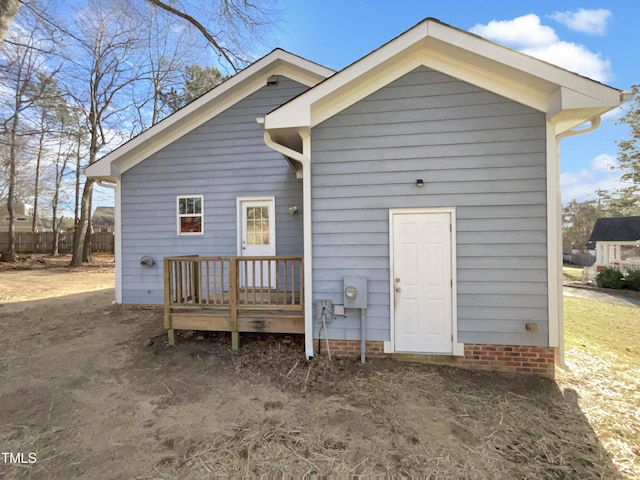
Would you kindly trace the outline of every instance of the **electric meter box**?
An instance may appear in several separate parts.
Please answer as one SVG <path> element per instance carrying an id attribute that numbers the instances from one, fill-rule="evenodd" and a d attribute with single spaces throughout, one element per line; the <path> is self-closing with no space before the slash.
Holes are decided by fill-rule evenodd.
<path id="1" fill-rule="evenodd" d="M 367 277 L 361 276 L 349 276 L 344 278 L 344 308 L 352 308 L 367 309 Z"/>

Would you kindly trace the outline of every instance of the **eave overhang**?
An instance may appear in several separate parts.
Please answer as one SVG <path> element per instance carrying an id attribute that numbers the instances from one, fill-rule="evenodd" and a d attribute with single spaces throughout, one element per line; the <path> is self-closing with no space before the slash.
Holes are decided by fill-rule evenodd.
<path id="1" fill-rule="evenodd" d="M 155 153 L 266 85 L 269 78 L 275 75 L 281 75 L 311 87 L 315 85 L 334 73 L 329 69 L 282 50 L 277 49 L 202 96 L 116 149 L 85 169 L 85 173 L 88 177 L 111 182 L 117 181 L 123 173 Z"/>
<path id="2" fill-rule="evenodd" d="M 311 128 L 420 66 L 431 68 L 545 113 L 547 120 L 555 126 L 556 134 L 569 130 L 615 108 L 626 101 L 623 93 L 619 90 L 492 42 L 471 33 L 455 28 L 433 19 L 428 19 L 296 98 L 267 115 L 264 123 L 267 130 L 289 130 L 294 133 L 300 127 Z"/>

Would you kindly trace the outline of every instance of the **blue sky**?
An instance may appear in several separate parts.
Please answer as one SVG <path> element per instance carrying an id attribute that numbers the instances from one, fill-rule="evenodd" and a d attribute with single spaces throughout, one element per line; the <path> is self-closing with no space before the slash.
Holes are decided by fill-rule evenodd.
<path id="1" fill-rule="evenodd" d="M 635 40 L 640 18 L 640 2 L 632 1 L 597 2 L 589 1 L 494 0 L 488 3 L 475 0 L 424 1 L 413 0 L 279 0 L 283 18 L 274 45 L 333 69 L 338 70 L 352 63 L 413 26 L 426 17 L 433 17 L 458 28 L 469 30 L 502 44 L 526 52 L 620 89 L 629 90 L 632 85 L 640 83 L 640 59 Z M 614 140 L 628 138 L 627 128 L 614 123 L 625 111 L 618 110 L 605 118 L 598 130 L 589 134 L 566 139 L 561 142 L 561 160 L 563 204 L 574 198 L 581 200 L 593 199 L 597 188 L 613 186 L 620 175 L 619 171 L 612 171 L 609 166 L 616 163 L 617 147 Z"/>

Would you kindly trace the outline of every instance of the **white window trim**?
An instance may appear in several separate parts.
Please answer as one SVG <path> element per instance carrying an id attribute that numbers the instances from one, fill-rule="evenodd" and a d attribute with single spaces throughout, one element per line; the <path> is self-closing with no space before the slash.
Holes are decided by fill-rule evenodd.
<path id="1" fill-rule="evenodd" d="M 204 195 L 199 195 L 188 194 L 184 195 L 176 195 L 176 220 L 177 236 L 199 236 L 204 235 L 204 223 L 205 216 L 204 199 Z M 180 215 L 180 199 L 184 198 L 199 198 L 200 200 L 201 210 L 200 214 L 188 214 Z M 201 227 L 202 227 L 200 232 L 181 232 L 181 224 L 180 220 L 183 216 L 187 216 L 191 217 L 196 216 L 201 216 Z"/>

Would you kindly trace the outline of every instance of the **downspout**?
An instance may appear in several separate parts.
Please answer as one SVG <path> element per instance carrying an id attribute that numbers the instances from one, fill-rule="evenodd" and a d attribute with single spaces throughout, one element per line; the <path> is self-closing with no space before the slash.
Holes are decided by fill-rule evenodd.
<path id="1" fill-rule="evenodd" d="M 568 130 L 556 135 L 556 156 L 558 160 L 558 165 L 560 162 L 560 141 L 565 138 L 589 133 L 597 129 L 601 123 L 601 115 L 590 119 L 590 126 L 585 128 Z M 564 329 L 563 309 L 562 300 L 563 296 L 561 296 L 560 300 L 558 320 L 558 355 L 557 360 L 558 366 L 565 370 L 569 370 L 565 362 Z M 562 276 L 562 270 L 560 267 L 560 280 L 561 290 L 563 285 Z M 562 240 L 559 244 L 562 245 Z"/>
<path id="2" fill-rule="evenodd" d="M 112 189 L 114 190 L 115 213 L 114 218 L 114 228 L 115 232 L 114 245 L 115 277 L 115 304 L 122 304 L 122 248 L 121 237 L 122 233 L 121 222 L 121 197 L 120 182 L 111 182 L 97 179 L 96 182 L 101 187 Z"/>
<path id="3" fill-rule="evenodd" d="M 311 234 L 312 230 L 311 197 L 311 167 L 309 155 L 310 149 L 310 133 L 308 129 L 301 129 L 297 131 L 303 142 L 303 153 L 298 152 L 274 141 L 269 131 L 264 129 L 264 140 L 266 145 L 273 150 L 302 164 L 303 182 L 303 221 L 304 243 L 304 311 L 305 333 L 305 353 L 308 360 L 314 356 L 313 341 L 313 301 L 312 278 L 312 247 Z M 258 119 L 258 123 L 264 128 L 264 119 Z"/>

